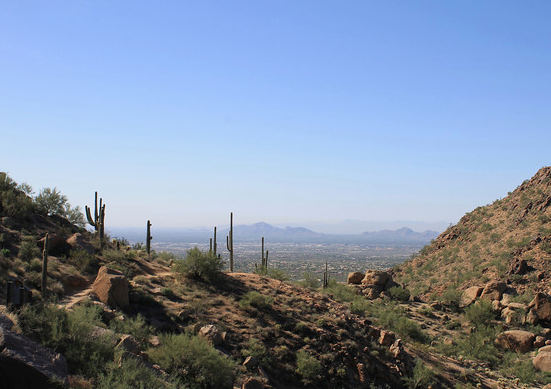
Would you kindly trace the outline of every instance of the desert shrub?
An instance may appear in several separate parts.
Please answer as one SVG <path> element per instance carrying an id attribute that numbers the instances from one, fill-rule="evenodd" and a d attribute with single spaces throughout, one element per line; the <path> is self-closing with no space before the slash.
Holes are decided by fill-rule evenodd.
<path id="1" fill-rule="evenodd" d="M 17 183 L 10 178 L 8 174 L 4 172 L 0 172 L 0 216 L 9 216 L 18 219 L 30 219 L 34 211 L 34 204 L 28 195 L 18 187 Z"/>
<path id="2" fill-rule="evenodd" d="M 327 287 L 324 291 L 325 293 L 333 295 L 334 298 L 341 301 L 345 301 L 350 302 L 354 300 L 357 296 L 354 289 L 346 285 L 337 283 L 336 280 L 330 279 Z"/>
<path id="3" fill-rule="evenodd" d="M 234 378 L 234 361 L 221 355 L 203 339 L 189 334 L 167 334 L 161 336 L 161 346 L 148 350 L 148 354 L 153 362 L 158 364 L 165 370 L 170 373 L 179 375 L 185 384 L 188 384 L 192 388 L 204 389 L 225 388 L 232 389 Z"/>
<path id="4" fill-rule="evenodd" d="M 65 218 L 73 224 L 84 228 L 85 224 L 84 216 L 79 206 L 72 207 L 69 203 L 67 197 L 60 192 L 57 188 L 52 189 L 50 188 L 43 188 L 34 200 L 37 211 L 38 211 L 47 215 L 57 215 Z"/>
<path id="5" fill-rule="evenodd" d="M 21 259 L 25 261 L 29 261 L 34 258 L 40 257 L 40 251 L 37 246 L 37 242 L 36 237 L 32 236 L 25 236 L 22 240 L 20 247 L 19 255 Z"/>
<path id="6" fill-rule="evenodd" d="M 152 331 L 151 327 L 147 325 L 145 319 L 141 314 L 137 314 L 137 316 L 133 317 L 128 317 L 123 320 L 111 320 L 109 324 L 110 328 L 119 333 L 124 334 L 129 334 L 133 336 L 138 342 L 142 343 L 146 341 Z"/>
<path id="7" fill-rule="evenodd" d="M 302 275 L 303 279 L 299 281 L 299 284 L 305 288 L 316 289 L 320 287 L 320 282 L 318 278 L 316 277 L 314 273 L 310 272 L 304 272 Z"/>
<path id="8" fill-rule="evenodd" d="M 421 388 L 427 388 L 431 386 L 435 381 L 434 374 L 431 369 L 426 366 L 420 359 L 417 359 L 414 367 L 412 377 L 404 377 L 403 380 L 408 388 L 412 389 Z"/>
<path id="9" fill-rule="evenodd" d="M 177 273 L 183 274 L 190 277 L 212 283 L 217 280 L 223 267 L 223 262 L 221 258 L 217 256 L 215 256 L 213 252 L 203 252 L 196 247 L 187 251 L 186 259 L 182 260 L 178 260 L 174 261 L 173 269 Z"/>
<path id="10" fill-rule="evenodd" d="M 94 387 L 97 389 L 132 389 L 136 388 L 141 389 L 175 389 L 179 386 L 160 380 L 153 371 L 146 367 L 141 363 L 131 358 L 121 360 L 121 364 L 111 363 L 108 366 L 108 372 L 99 376 Z"/>
<path id="11" fill-rule="evenodd" d="M 80 249 L 71 250 L 67 259 L 67 263 L 68 262 L 73 265 L 82 272 L 86 272 L 91 271 L 96 263 L 96 259 L 93 255 L 88 253 L 86 250 Z"/>
<path id="12" fill-rule="evenodd" d="M 480 326 L 477 330 L 470 334 L 462 337 L 457 342 L 457 348 L 461 354 L 471 359 L 479 360 L 488 362 L 495 365 L 499 360 L 499 353 L 494 344 L 496 330 L 489 326 Z"/>
<path id="13" fill-rule="evenodd" d="M 408 301 L 410 297 L 410 292 L 406 289 L 399 286 L 395 286 L 391 288 L 390 287 L 389 291 L 391 299 L 401 301 Z"/>
<path id="14" fill-rule="evenodd" d="M 273 298 L 269 296 L 265 296 L 256 291 L 248 291 L 242 298 L 239 303 L 241 307 L 245 308 L 252 307 L 250 306 L 260 309 L 264 309 L 270 307 L 273 302 Z"/>
<path id="15" fill-rule="evenodd" d="M 369 312 L 371 308 L 372 307 L 370 303 L 365 297 L 361 296 L 354 296 L 353 300 L 350 305 L 350 309 L 352 313 L 356 314 L 361 315 L 365 314 L 368 310 Z"/>
<path id="16" fill-rule="evenodd" d="M 465 314 L 468 320 L 476 327 L 483 325 L 487 325 L 489 322 L 495 318 L 495 314 L 492 307 L 491 302 L 485 299 L 482 299 L 471 305 L 465 309 Z"/>
<path id="17" fill-rule="evenodd" d="M 305 350 L 302 350 L 297 353 L 297 357 L 296 361 L 297 365 L 296 373 L 298 373 L 302 378 L 303 383 L 307 385 L 311 383 L 317 379 L 322 370 L 322 365 L 315 357 L 311 355 Z"/>
<path id="18" fill-rule="evenodd" d="M 174 292 L 171 288 L 165 287 L 161 289 L 161 294 L 166 297 L 170 299 L 174 298 L 175 296 Z"/>
<path id="19" fill-rule="evenodd" d="M 452 286 L 447 289 L 440 295 L 438 299 L 440 303 L 451 309 L 456 311 L 459 310 L 460 301 L 461 301 L 462 292 L 456 289 L 456 288 Z"/>
<path id="20" fill-rule="evenodd" d="M 70 373 L 82 375 L 86 377 L 94 377 L 101 373 L 107 363 L 113 359 L 113 350 L 103 336 L 94 336 L 92 331 L 96 325 L 101 325 L 100 314 L 101 310 L 97 307 L 77 307 L 72 311 L 66 311 L 53 305 L 35 304 L 36 305 L 23 307 L 20 312 L 20 321 L 22 330 L 26 335 L 40 343 L 61 353 L 66 357 Z"/>
<path id="21" fill-rule="evenodd" d="M 259 340 L 255 338 L 251 338 L 247 343 L 246 347 L 244 347 L 241 351 L 242 356 L 246 358 L 246 357 L 251 356 L 255 358 L 262 364 L 267 366 L 271 363 L 272 359 L 263 343 Z"/>
<path id="22" fill-rule="evenodd" d="M 286 281 L 290 280 L 290 275 L 289 277 L 288 273 L 283 270 L 275 268 L 268 268 L 267 273 L 268 277 L 281 281 Z"/>

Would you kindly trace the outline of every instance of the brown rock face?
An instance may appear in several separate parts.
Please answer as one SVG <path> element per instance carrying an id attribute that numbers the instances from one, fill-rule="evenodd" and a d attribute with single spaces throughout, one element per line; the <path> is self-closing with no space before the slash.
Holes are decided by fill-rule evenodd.
<path id="1" fill-rule="evenodd" d="M 507 289 L 507 285 L 503 282 L 492 281 L 485 285 L 480 298 L 487 298 L 493 301 L 496 300 L 498 301 L 501 300 L 502 295 Z"/>
<path id="2" fill-rule="evenodd" d="M 358 272 L 352 272 L 348 274 L 348 284 L 360 284 L 362 280 L 364 277 L 364 273 Z"/>
<path id="3" fill-rule="evenodd" d="M 537 315 L 540 320 L 547 321 L 551 321 L 551 297 L 545 294 L 541 293 L 537 293 L 533 300 L 531 301 L 529 305 L 532 309 Z"/>
<path id="4" fill-rule="evenodd" d="M 0 326 L 0 387 L 11 388 L 49 388 L 55 386 L 49 382 L 53 379 L 67 383 L 68 377 L 68 372 L 67 363 L 64 357 L 22 335 L 10 331 Z"/>
<path id="5" fill-rule="evenodd" d="M 198 335 L 206 340 L 210 343 L 215 346 L 220 345 L 223 341 L 222 335 L 221 334 L 217 327 L 213 325 L 207 325 L 202 327 L 201 327 L 198 333 Z"/>
<path id="6" fill-rule="evenodd" d="M 551 352 L 540 352 L 532 361 L 535 368 L 541 371 L 546 372 L 551 372 Z"/>
<path id="7" fill-rule="evenodd" d="M 122 272 L 102 266 L 99 270 L 96 279 L 93 284 L 93 290 L 102 302 L 113 307 L 119 307 L 123 308 L 129 306 L 128 283 L 126 277 Z"/>
<path id="8" fill-rule="evenodd" d="M 362 284 L 373 285 L 384 285 L 389 281 L 390 277 L 390 276 L 387 272 L 375 270 L 367 270 L 365 276 L 361 282 Z"/>
<path id="9" fill-rule="evenodd" d="M 90 254 L 94 254 L 95 250 L 92 244 L 80 233 L 76 233 L 67 239 L 66 243 L 71 246 L 72 249 L 80 249 L 84 250 L 88 253 Z"/>
<path id="10" fill-rule="evenodd" d="M 500 347 L 517 352 L 521 352 L 524 353 L 529 351 L 532 349 L 535 336 L 533 333 L 527 331 L 517 330 L 509 330 L 501 333 L 497 335 L 495 342 Z"/>
<path id="11" fill-rule="evenodd" d="M 465 290 L 462 295 L 460 303 L 460 306 L 463 307 L 469 306 L 471 304 L 480 296 L 483 290 L 483 288 L 476 286 L 472 286 Z"/>

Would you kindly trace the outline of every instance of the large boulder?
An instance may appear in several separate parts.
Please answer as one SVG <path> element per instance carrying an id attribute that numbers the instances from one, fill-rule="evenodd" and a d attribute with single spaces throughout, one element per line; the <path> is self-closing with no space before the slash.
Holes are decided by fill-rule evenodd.
<path id="1" fill-rule="evenodd" d="M 58 385 L 52 384 L 52 380 L 60 381 L 66 384 L 68 383 L 68 370 L 67 363 L 64 357 L 22 335 L 12 332 L 0 325 L 0 387 L 5 388 L 18 388 L 22 389 L 47 388 L 58 388 Z"/>
<path id="2" fill-rule="evenodd" d="M 67 239 L 66 243 L 72 247 L 70 248 L 76 250 L 80 249 L 85 251 L 89 254 L 94 254 L 95 250 L 94 246 L 90 243 L 90 242 L 83 234 L 79 233 L 76 233 Z"/>
<path id="3" fill-rule="evenodd" d="M 123 308 L 129 306 L 129 291 L 127 278 L 122 272 L 102 266 L 99 270 L 96 279 L 93 284 L 93 290 L 94 292 L 102 302 L 112 307 L 118 307 Z"/>
<path id="4" fill-rule="evenodd" d="M 551 372 L 551 352 L 547 351 L 543 351 L 545 352 L 539 352 L 537 356 L 533 358 L 532 362 L 533 362 L 534 367 L 539 370 L 547 373 Z"/>
<path id="5" fill-rule="evenodd" d="M 471 304 L 480 296 L 483 290 L 483 288 L 477 286 L 473 286 L 468 288 L 463 292 L 460 302 L 460 306 L 463 307 L 469 306 Z"/>
<path id="6" fill-rule="evenodd" d="M 53 234 L 48 236 L 48 254 L 56 256 L 65 255 L 69 253 L 71 247 L 66 241 L 66 236 L 59 234 Z M 37 241 L 38 246 L 41 251 L 43 250 L 45 241 L 45 236 Z"/>
<path id="7" fill-rule="evenodd" d="M 202 327 L 201 327 L 198 333 L 199 337 L 200 337 L 206 340 L 214 346 L 217 346 L 223 343 L 223 338 L 221 333 L 216 326 L 212 325 L 206 325 Z"/>
<path id="8" fill-rule="evenodd" d="M 501 347 L 512 351 L 524 353 L 529 351 L 532 349 L 534 340 L 536 335 L 528 331 L 518 330 L 510 330 L 498 334 L 495 341 L 496 345 Z"/>
<path id="9" fill-rule="evenodd" d="M 533 300 L 530 302 L 529 306 L 537 315 L 540 320 L 547 321 L 551 321 L 551 297 L 543 293 L 537 293 Z"/>
<path id="10" fill-rule="evenodd" d="M 367 285 L 384 285 L 388 282 L 391 277 L 390 274 L 384 271 L 374 270 L 367 270 L 365 276 L 362 280 L 361 283 Z"/>
<path id="11" fill-rule="evenodd" d="M 361 272 L 352 272 L 348 274 L 348 284 L 360 284 L 365 275 Z"/>
<path id="12" fill-rule="evenodd" d="M 481 294 L 481 298 L 486 298 L 492 301 L 500 301 L 503 294 L 507 289 L 506 283 L 496 281 L 492 281 L 486 284 Z"/>

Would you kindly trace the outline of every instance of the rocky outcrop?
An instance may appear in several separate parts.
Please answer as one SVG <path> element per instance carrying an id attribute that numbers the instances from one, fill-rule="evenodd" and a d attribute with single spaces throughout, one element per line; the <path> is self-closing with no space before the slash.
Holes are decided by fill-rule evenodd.
<path id="1" fill-rule="evenodd" d="M 507 289 L 506 283 L 502 282 L 494 281 L 490 281 L 492 282 L 487 283 L 484 288 L 481 294 L 481 298 L 486 298 L 492 301 L 500 301 L 503 294 Z"/>
<path id="2" fill-rule="evenodd" d="M 361 282 L 361 283 L 365 285 L 380 285 L 384 286 L 391 278 L 390 274 L 384 271 L 374 270 L 367 270 L 364 277 Z"/>
<path id="3" fill-rule="evenodd" d="M 398 284 L 393 281 L 392 276 L 388 272 L 377 270 L 367 270 L 364 277 L 361 281 L 360 292 L 363 295 L 368 299 L 374 299 L 378 298 L 381 294 L 387 291 L 391 288 L 398 285 Z"/>
<path id="4" fill-rule="evenodd" d="M 495 341 L 496 345 L 501 347 L 512 351 L 524 353 L 529 351 L 532 349 L 535 338 L 535 334 L 527 331 L 519 330 L 510 330 L 498 334 Z"/>
<path id="5" fill-rule="evenodd" d="M 539 370 L 547 373 L 551 372 L 551 351 L 542 351 L 540 350 L 538 354 L 533 358 L 532 362 L 535 368 Z"/>
<path id="6" fill-rule="evenodd" d="M 352 272 L 348 274 L 348 276 L 347 280 L 348 284 L 361 284 L 362 281 L 365 275 L 364 273 L 360 272 Z"/>
<path id="7" fill-rule="evenodd" d="M 129 291 L 127 278 L 123 273 L 116 270 L 110 269 L 103 265 L 99 270 L 96 279 L 93 284 L 93 290 L 94 292 L 102 302 L 112 307 L 118 307 L 123 308 L 129 306 Z"/>
<path id="8" fill-rule="evenodd" d="M 478 297 L 482 294 L 483 288 L 477 286 L 473 286 L 468 288 L 463 292 L 460 302 L 460 306 L 462 307 L 466 307 L 470 305 L 475 302 Z"/>
<path id="9" fill-rule="evenodd" d="M 223 338 L 222 334 L 215 325 L 207 325 L 202 327 L 201 327 L 198 333 L 199 337 L 200 337 L 206 340 L 214 346 L 215 346 L 219 345 L 223 343 Z"/>
<path id="10" fill-rule="evenodd" d="M 551 297 L 545 294 L 541 293 L 537 293 L 533 300 L 532 300 L 528 306 L 537 316 L 541 320 L 551 322 Z"/>
<path id="11" fill-rule="evenodd" d="M 68 372 L 67 363 L 64 357 L 22 335 L 13 332 L 0 325 L 0 386 L 8 388 L 34 389 L 35 388 L 56 388 L 59 386 L 52 383 L 52 380 L 60 382 L 64 384 L 68 384 Z"/>
<path id="12" fill-rule="evenodd" d="M 85 236 L 80 233 L 76 233 L 69 237 L 66 241 L 66 242 L 71 248 L 72 249 L 80 249 L 85 251 L 89 254 L 94 254 L 95 250 L 93 246 Z"/>

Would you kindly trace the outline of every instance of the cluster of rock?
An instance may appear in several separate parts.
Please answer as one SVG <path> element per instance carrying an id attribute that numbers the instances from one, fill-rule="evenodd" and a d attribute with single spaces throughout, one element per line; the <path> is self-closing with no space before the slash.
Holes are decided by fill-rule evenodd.
<path id="1" fill-rule="evenodd" d="M 359 293 L 369 299 L 376 299 L 382 295 L 386 295 L 390 288 L 399 285 L 392 280 L 392 275 L 387 272 L 378 270 L 367 270 L 366 273 L 356 272 L 349 273 L 348 278 L 348 284 L 355 285 L 359 288 Z"/>
<path id="2" fill-rule="evenodd" d="M 486 298 L 491 301 L 494 310 L 506 324 L 538 324 L 551 325 L 551 296 L 543 293 L 537 293 L 531 302 L 527 304 L 511 301 L 516 291 L 503 282 L 493 282 L 487 284 L 483 287 L 474 286 L 464 290 L 461 301 L 461 306 L 466 307 L 480 299 Z M 544 328 L 540 334 L 535 334 L 531 332 L 522 330 L 513 330 L 505 331 L 497 335 L 494 343 L 499 347 L 516 352 L 524 353 L 538 350 L 532 361 L 535 367 L 543 372 L 551 372 L 551 328 Z"/>
<path id="3" fill-rule="evenodd" d="M 483 287 L 475 286 L 469 288 L 464 291 L 460 303 L 460 307 L 466 307 L 472 304 L 479 299 L 487 299 L 491 301 L 493 308 L 507 324 L 512 324 L 516 321 L 519 324 L 537 324 L 540 322 L 546 322 L 551 324 L 551 296 L 539 292 L 529 304 L 520 303 L 511 301 L 516 294 L 516 290 L 503 282 L 492 281 L 488 283 Z"/>

